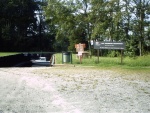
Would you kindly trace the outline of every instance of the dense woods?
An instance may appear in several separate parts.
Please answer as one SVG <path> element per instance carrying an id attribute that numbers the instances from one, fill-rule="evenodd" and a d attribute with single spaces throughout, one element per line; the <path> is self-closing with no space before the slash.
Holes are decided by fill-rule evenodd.
<path id="1" fill-rule="evenodd" d="M 48 34 L 44 34 L 46 27 L 45 29 L 45 24 L 43 20 L 42 22 L 43 17 L 41 13 L 41 8 L 44 4 L 39 1 L 31 0 L 0 0 L 0 51 L 40 51 L 42 48 L 43 46 L 43 50 L 50 49 L 51 47 L 48 42 L 50 41 Z M 41 22 L 40 20 L 41 18 Z"/>
<path id="2" fill-rule="evenodd" d="M 18 50 L 22 51 L 26 48 L 29 48 L 30 42 L 29 43 L 27 38 L 26 38 L 28 30 L 29 27 L 33 27 L 36 26 L 36 18 L 34 18 L 34 11 L 37 10 L 38 10 L 37 4 L 32 0 L 26 1 L 28 0 L 1 0 L 0 3 L 0 50 L 3 51 L 14 51 Z"/>
<path id="3" fill-rule="evenodd" d="M 124 41 L 126 44 L 126 48 L 124 52 L 126 56 L 133 56 L 137 55 L 141 56 L 150 52 L 150 0 L 43 0 L 43 3 L 33 0 L 1 0 L 0 3 L 0 51 L 68 51 L 75 51 L 75 47 L 74 47 L 76 43 L 86 43 L 86 50 L 94 52 L 93 47 L 90 42 L 91 40 L 110 41 Z M 105 50 L 103 53 L 113 54 Z"/>

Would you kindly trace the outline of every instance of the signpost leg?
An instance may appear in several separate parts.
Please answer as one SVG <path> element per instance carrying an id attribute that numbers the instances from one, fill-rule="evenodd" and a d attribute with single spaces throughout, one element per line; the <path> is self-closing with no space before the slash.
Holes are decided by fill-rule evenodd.
<path id="1" fill-rule="evenodd" d="M 123 62 L 123 50 L 121 50 L 121 66 Z"/>
<path id="2" fill-rule="evenodd" d="M 97 49 L 97 50 L 98 62 L 99 64 L 99 49 Z"/>
<path id="3" fill-rule="evenodd" d="M 63 60 L 63 51 L 62 54 L 62 65 L 64 63 Z"/>
<path id="4" fill-rule="evenodd" d="M 72 63 L 72 52 L 69 54 L 71 54 L 70 57 L 71 65 Z"/>
<path id="5" fill-rule="evenodd" d="M 80 61 L 80 65 L 82 62 L 82 55 L 79 55 Z"/>

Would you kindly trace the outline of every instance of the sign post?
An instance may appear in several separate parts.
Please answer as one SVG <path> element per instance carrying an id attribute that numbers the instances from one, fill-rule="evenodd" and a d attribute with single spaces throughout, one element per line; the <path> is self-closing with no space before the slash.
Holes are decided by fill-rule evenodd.
<path id="1" fill-rule="evenodd" d="M 100 50 L 98 48 L 97 50 L 98 62 L 99 64 L 99 52 Z"/>
<path id="2" fill-rule="evenodd" d="M 123 62 L 123 50 L 121 50 L 121 65 Z"/>
<path id="3" fill-rule="evenodd" d="M 123 62 L 123 51 L 125 48 L 125 43 L 123 42 L 104 42 L 106 41 L 101 42 L 99 41 L 95 41 L 94 44 L 94 49 L 100 50 L 98 49 L 104 49 L 117 50 L 121 50 L 121 65 Z M 99 59 L 98 57 L 98 61 L 99 63 Z"/>
<path id="4" fill-rule="evenodd" d="M 85 44 L 84 44 L 78 43 L 80 44 L 75 44 L 76 52 L 78 52 L 78 54 L 80 61 L 80 65 L 82 62 L 82 53 L 84 52 Z"/>

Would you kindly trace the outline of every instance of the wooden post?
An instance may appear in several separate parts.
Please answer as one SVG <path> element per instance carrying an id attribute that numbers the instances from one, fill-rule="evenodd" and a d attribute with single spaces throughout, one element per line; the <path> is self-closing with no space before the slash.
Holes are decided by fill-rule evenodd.
<path id="1" fill-rule="evenodd" d="M 98 62 L 99 64 L 99 49 L 97 49 L 97 50 Z"/>
<path id="2" fill-rule="evenodd" d="M 82 51 L 78 52 L 79 59 L 80 61 L 80 65 L 82 62 L 82 52 L 80 52 Z"/>
<path id="3" fill-rule="evenodd" d="M 121 66 L 123 63 L 123 50 L 121 50 Z"/>
<path id="4" fill-rule="evenodd" d="M 72 52 L 70 52 L 70 59 L 72 65 Z"/>
<path id="5" fill-rule="evenodd" d="M 82 55 L 79 55 L 80 60 L 80 64 L 82 64 Z"/>
<path id="6" fill-rule="evenodd" d="M 64 63 L 63 60 L 63 51 L 62 54 L 62 65 Z"/>

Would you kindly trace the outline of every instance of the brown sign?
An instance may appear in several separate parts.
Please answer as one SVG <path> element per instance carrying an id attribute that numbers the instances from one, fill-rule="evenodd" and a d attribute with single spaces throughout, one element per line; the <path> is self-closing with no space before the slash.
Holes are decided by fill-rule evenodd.
<path id="1" fill-rule="evenodd" d="M 78 43 L 80 44 L 75 44 L 76 52 L 83 52 L 85 47 L 85 44 Z"/>

